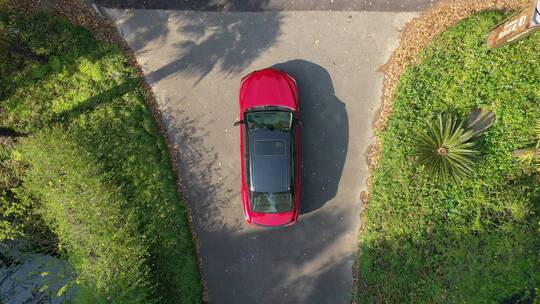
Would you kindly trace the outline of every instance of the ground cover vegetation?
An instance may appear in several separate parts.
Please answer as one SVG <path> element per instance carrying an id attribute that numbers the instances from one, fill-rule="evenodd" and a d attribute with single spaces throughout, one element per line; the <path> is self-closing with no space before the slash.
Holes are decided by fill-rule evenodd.
<path id="1" fill-rule="evenodd" d="M 96 41 L 86 29 L 44 14 L 27 17 L 10 15 L 9 36 L 0 36 L 0 232 L 0 239 L 25 242 L 27 250 L 45 252 L 67 259 L 77 272 L 77 302 L 93 303 L 198 303 L 202 301 L 202 287 L 197 258 L 184 204 L 177 192 L 176 181 L 164 141 L 145 101 L 146 96 L 136 70 L 128 65 L 126 57 L 118 47 Z M 13 48 L 12 41 L 17 41 L 17 48 Z"/>
<path id="2" fill-rule="evenodd" d="M 516 150 L 513 154 L 521 161 L 527 165 L 529 165 L 532 163 L 536 163 L 537 169 L 540 173 L 540 118 L 536 124 L 535 131 L 535 143 L 530 145 L 530 147 L 525 148 Z"/>
<path id="3" fill-rule="evenodd" d="M 514 151 L 532 146 L 535 135 L 535 124 L 540 116 L 540 33 L 536 33 L 511 45 L 489 51 L 485 48 L 487 32 L 508 14 L 491 11 L 473 15 L 440 34 L 421 54 L 419 63 L 406 69 L 399 82 L 387 127 L 378 134 L 381 144 L 380 158 L 377 169 L 373 173 L 372 190 L 365 216 L 366 223 L 360 237 L 358 265 L 358 287 L 356 297 L 357 303 L 531 303 L 538 295 L 540 283 L 540 240 L 539 228 L 540 196 L 540 179 L 533 162 L 519 162 Z M 470 112 L 479 108 L 493 112 L 496 118 L 493 126 L 474 139 L 476 154 L 473 163 L 467 162 L 467 174 L 460 175 L 460 179 L 441 182 L 425 168 L 425 163 L 418 163 L 419 135 L 426 132 L 426 121 L 436 121 L 439 114 L 450 115 L 465 120 Z"/>

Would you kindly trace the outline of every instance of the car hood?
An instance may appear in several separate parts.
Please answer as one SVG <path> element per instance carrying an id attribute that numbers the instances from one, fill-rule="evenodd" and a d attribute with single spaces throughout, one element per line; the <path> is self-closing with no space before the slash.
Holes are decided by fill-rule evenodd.
<path id="1" fill-rule="evenodd" d="M 257 71 L 250 74 L 243 79 L 240 92 L 240 106 L 243 111 L 255 107 L 261 107 L 270 105 L 275 106 L 281 106 L 293 109 L 297 109 L 296 90 L 296 86 L 294 81 L 291 77 L 284 73 L 273 69 L 264 69 L 266 70 Z"/>

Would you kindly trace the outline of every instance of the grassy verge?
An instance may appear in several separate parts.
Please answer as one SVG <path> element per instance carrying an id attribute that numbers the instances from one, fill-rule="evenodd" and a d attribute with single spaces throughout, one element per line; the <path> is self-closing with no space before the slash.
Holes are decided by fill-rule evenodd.
<path id="1" fill-rule="evenodd" d="M 422 54 L 420 64 L 407 68 L 400 81 L 394 99 L 394 111 L 385 130 L 380 133 L 381 155 L 378 168 L 373 175 L 372 193 L 366 216 L 366 227 L 360 238 L 360 246 L 357 302 L 362 303 L 519 303 L 534 299 L 540 285 L 540 236 L 539 232 L 540 180 L 532 167 L 524 167 L 513 158 L 512 151 L 529 145 L 534 136 L 533 126 L 540 116 L 540 32 L 510 46 L 491 51 L 485 49 L 485 33 L 504 17 L 504 13 L 486 12 L 470 17 L 438 36 Z M 415 134 L 424 128 L 426 119 L 439 112 L 450 112 L 465 118 L 468 113 L 479 106 L 494 111 L 497 118 L 494 126 L 479 138 L 483 158 L 476 164 L 476 173 L 461 184 L 438 185 L 424 175 L 413 164 Z"/>
<path id="2" fill-rule="evenodd" d="M 128 65 L 121 50 L 110 45 L 96 42 L 89 32 L 68 22 L 42 15 L 22 19 L 16 21 L 24 41 L 35 53 L 49 57 L 48 64 L 40 64 L 18 57 L 2 57 L 0 64 L 0 125 L 30 135 L 19 139 L 15 145 L 3 145 L 0 156 L 3 164 L 18 168 L 17 182 L 5 183 L 1 193 L 2 199 L 20 207 L 16 213 L 3 214 L 2 223 L 16 222 L 19 226 L 12 226 L 2 237 L 13 237 L 29 231 L 18 228 L 26 219 L 27 223 L 37 214 L 58 238 L 56 251 L 67 258 L 78 272 L 79 298 L 80 302 L 143 303 L 198 303 L 202 301 L 202 287 L 197 260 L 184 204 L 176 191 L 175 178 L 164 142 L 145 102 L 145 94 L 140 85 L 136 71 Z M 4 174 L 2 179 L 12 178 Z"/>

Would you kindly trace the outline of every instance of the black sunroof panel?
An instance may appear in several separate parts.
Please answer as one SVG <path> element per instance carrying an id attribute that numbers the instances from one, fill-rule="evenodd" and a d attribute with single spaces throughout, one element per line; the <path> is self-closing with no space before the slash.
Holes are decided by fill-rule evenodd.
<path id="1" fill-rule="evenodd" d="M 285 153 L 285 145 L 283 141 L 275 140 L 258 140 L 255 144 L 255 152 L 257 156 L 275 156 L 284 155 Z"/>

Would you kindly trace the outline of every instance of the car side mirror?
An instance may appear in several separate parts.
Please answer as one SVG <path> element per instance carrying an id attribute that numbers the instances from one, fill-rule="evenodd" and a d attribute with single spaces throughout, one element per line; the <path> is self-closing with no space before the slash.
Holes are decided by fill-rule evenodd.
<path id="1" fill-rule="evenodd" d="M 303 122 L 299 119 L 296 119 L 296 122 L 299 126 L 303 126 Z"/>
<path id="2" fill-rule="evenodd" d="M 240 121 L 237 121 L 232 125 L 236 127 L 244 123 L 244 121 L 242 120 L 238 120 Z"/>

